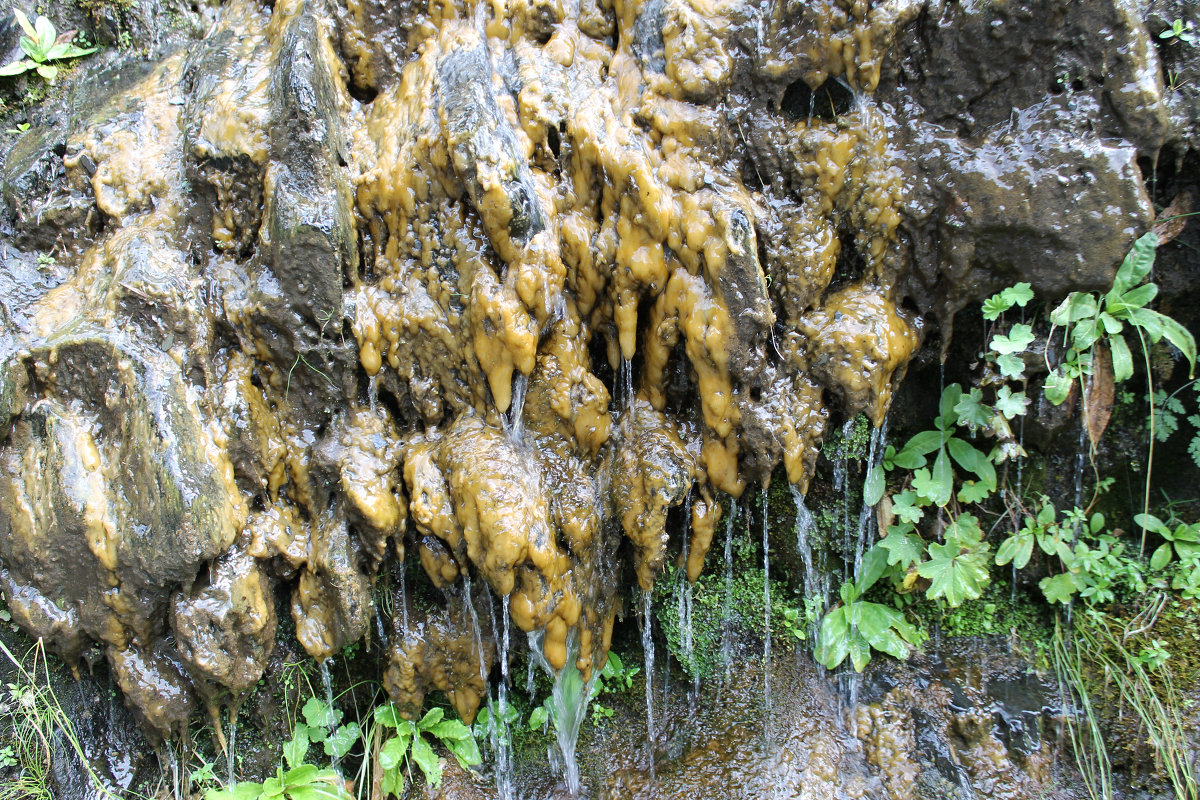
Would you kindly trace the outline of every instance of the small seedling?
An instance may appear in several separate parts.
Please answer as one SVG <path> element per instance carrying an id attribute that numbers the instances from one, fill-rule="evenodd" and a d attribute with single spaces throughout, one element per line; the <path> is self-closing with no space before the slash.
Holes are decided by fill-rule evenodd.
<path id="1" fill-rule="evenodd" d="M 54 25 L 44 16 L 38 16 L 35 23 L 31 25 L 27 16 L 20 9 L 14 9 L 14 16 L 24 32 L 18 43 L 27 57 L 10 63 L 0 68 L 0 76 L 17 76 L 29 71 L 35 71 L 48 82 L 53 82 L 58 75 L 59 67 L 48 62 L 76 58 L 96 52 L 96 47 L 82 48 L 70 43 L 77 31 L 70 31 L 58 34 Z"/>
<path id="2" fill-rule="evenodd" d="M 1181 19 L 1175 19 L 1171 26 L 1159 34 L 1159 38 L 1171 41 L 1178 40 L 1190 45 L 1200 42 L 1200 31 L 1198 31 L 1194 22 L 1190 20 L 1186 22 Z"/>

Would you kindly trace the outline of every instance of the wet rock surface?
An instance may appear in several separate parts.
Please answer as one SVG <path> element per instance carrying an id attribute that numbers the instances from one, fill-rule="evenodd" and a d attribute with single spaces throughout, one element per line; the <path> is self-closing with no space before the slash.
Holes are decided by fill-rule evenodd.
<path id="1" fill-rule="evenodd" d="M 221 7 L 181 10 L 181 27 L 145 29 L 149 57 L 109 54 L 81 72 L 5 154 L 0 186 L 0 586 L 16 621 L 71 663 L 104 661 L 152 738 L 176 734 L 199 706 L 238 702 L 259 680 L 276 644 L 277 599 L 286 600 L 300 645 L 320 661 L 368 635 L 381 608 L 389 608 L 387 690 L 409 711 L 438 689 L 470 720 L 485 696 L 500 629 L 540 632 L 545 661 L 560 671 L 572 657 L 585 676 L 604 663 L 624 587 L 651 588 L 668 555 L 669 518 L 690 520 L 689 578 L 700 575 L 723 505 L 783 465 L 789 482 L 807 489 L 828 419 L 866 413 L 877 426 L 931 323 L 1019 278 L 1047 295 L 1104 285 L 1152 213 L 1141 169 L 1161 152 L 1181 158 L 1195 143 L 1197 119 L 1178 75 L 1200 84 L 1195 57 L 1153 39 L 1178 6 L 1158 2 L 1143 20 L 1129 3 L 826 2 L 764 6 L 733 2 L 441 4 L 235 0 Z M 915 776 L 946 793 L 1008 769 L 997 747 L 1027 760 L 1043 746 L 1029 709 L 994 698 L 960 720 L 916 711 L 901 735 Z M 385 574 L 419 561 L 430 608 L 419 608 Z M 883 722 L 859 720 L 860 740 L 893 736 Z M 878 781 L 858 762 L 864 794 Z M 611 793 L 636 796 L 639 777 Z M 148 6 L 130 15 L 157 26 Z M 838 774 L 841 754 L 819 768 Z"/>

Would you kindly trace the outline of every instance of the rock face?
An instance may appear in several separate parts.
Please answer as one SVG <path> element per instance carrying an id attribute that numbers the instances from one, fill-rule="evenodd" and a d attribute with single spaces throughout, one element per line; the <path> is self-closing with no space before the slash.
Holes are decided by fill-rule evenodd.
<path id="1" fill-rule="evenodd" d="M 671 509 L 690 509 L 689 577 L 700 575 L 725 494 L 736 497 L 783 463 L 789 481 L 806 488 L 829 415 L 868 414 L 878 425 L 932 314 L 948 325 L 957 309 L 1020 277 L 1047 294 L 1103 285 L 1152 214 L 1137 160 L 1193 143 L 1195 116 L 1166 88 L 1150 33 L 1129 3 L 823 1 L 759 6 L 734 0 L 488 4 L 233 0 L 211 14 L 203 36 L 179 45 L 87 112 L 45 117 L 8 152 L 0 178 L 0 436 L 0 585 L 15 619 L 69 660 L 107 658 L 129 702 L 158 736 L 178 732 L 197 703 L 235 702 L 256 683 L 272 651 L 278 612 L 289 607 L 300 643 L 318 660 L 367 635 L 379 606 L 390 608 L 388 690 L 403 709 L 418 710 L 426 692 L 442 689 L 471 720 L 496 657 L 497 605 L 525 632 L 544 631 L 544 658 L 560 670 L 576 635 L 580 670 L 604 664 L 621 586 L 650 588 L 667 555 Z M 437 603 L 420 608 L 389 580 L 418 559 Z M 102 97 L 109 78 L 80 75 Z"/>

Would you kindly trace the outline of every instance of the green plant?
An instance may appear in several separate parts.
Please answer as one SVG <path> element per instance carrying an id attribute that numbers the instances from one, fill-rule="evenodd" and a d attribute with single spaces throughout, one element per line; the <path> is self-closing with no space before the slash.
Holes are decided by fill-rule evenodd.
<path id="1" fill-rule="evenodd" d="M 818 631 L 815 653 L 816 659 L 829 669 L 837 668 L 848 656 L 856 671 L 861 672 L 871 658 L 872 649 L 889 654 L 899 659 L 907 659 L 909 652 L 908 645 L 919 645 L 924 639 L 923 633 L 909 622 L 901 612 L 884 604 L 864 600 L 863 595 L 888 571 L 887 551 L 876 544 L 864 557 L 862 573 L 858 580 L 844 582 L 838 590 L 842 603 L 825 614 Z"/>
<path id="2" fill-rule="evenodd" d="M 40 638 L 22 659 L 16 656 L 0 641 L 0 650 L 14 668 L 14 679 L 0 695 L 0 741 L 7 741 L 0 750 L 0 758 L 6 767 L 17 769 L 17 775 L 0 788 L 0 800 L 53 800 L 50 778 L 57 743 L 65 742 L 82 765 L 97 797 L 112 800 L 116 799 L 94 772 L 77 736 L 73 723 L 63 710 L 52 685 L 49 664 Z"/>
<path id="3" fill-rule="evenodd" d="M 1174 319 L 1146 307 L 1158 294 L 1158 286 L 1152 282 L 1145 283 L 1155 260 L 1158 235 L 1152 231 L 1137 239 L 1117 271 L 1112 288 L 1103 296 L 1074 291 L 1051 313 L 1050 320 L 1054 326 L 1064 328 L 1068 348 L 1061 363 L 1052 370 L 1045 383 L 1046 398 L 1057 406 L 1067 399 L 1073 382 L 1094 373 L 1094 350 L 1099 341 L 1107 343 L 1111 358 L 1112 380 L 1119 383 L 1133 376 L 1133 355 L 1124 337 L 1126 326 L 1155 343 L 1164 338 L 1181 351 L 1194 373 L 1196 354 L 1195 340 L 1191 333 Z"/>
<path id="4" fill-rule="evenodd" d="M 23 123 L 16 123 L 15 127 L 6 129 L 6 134 L 19 134 L 27 132 L 30 127 L 30 123 L 25 122 Z"/>
<path id="5" fill-rule="evenodd" d="M 392 703 L 374 709 L 372 740 L 383 741 L 378 751 L 378 765 L 381 771 L 380 787 L 384 796 L 401 797 L 404 787 L 405 767 L 414 762 L 421 770 L 429 787 L 441 784 L 442 769 L 426 735 L 434 738 L 449 750 L 464 769 L 481 763 L 481 755 L 473 731 L 459 720 L 445 719 L 443 709 L 434 707 L 416 722 L 401 717 Z"/>
<path id="6" fill-rule="evenodd" d="M 1172 527 L 1153 515 L 1144 513 L 1136 516 L 1135 521 L 1145 529 L 1162 537 L 1165 541 L 1153 552 L 1149 564 L 1153 570 L 1161 570 L 1171 564 L 1173 555 L 1177 561 L 1170 588 L 1181 591 L 1184 597 L 1190 599 L 1200 598 L 1200 522 L 1178 524 Z"/>
<path id="7" fill-rule="evenodd" d="M 10 63 L 0 68 L 0 76 L 17 76 L 29 71 L 35 71 L 48 82 L 54 82 L 60 69 L 49 62 L 76 58 L 96 52 L 96 47 L 79 47 L 71 43 L 75 30 L 58 34 L 53 24 L 44 16 L 38 16 L 35 23 L 31 25 L 27 16 L 19 9 L 13 9 L 14 16 L 24 32 L 19 41 L 19 46 L 27 57 Z"/>
<path id="8" fill-rule="evenodd" d="M 1192 45 L 1200 42 L 1200 31 L 1198 31 L 1194 22 L 1190 20 L 1175 19 L 1172 23 L 1170 27 L 1159 33 L 1159 38 L 1171 41 L 1181 41 L 1187 44 Z"/>

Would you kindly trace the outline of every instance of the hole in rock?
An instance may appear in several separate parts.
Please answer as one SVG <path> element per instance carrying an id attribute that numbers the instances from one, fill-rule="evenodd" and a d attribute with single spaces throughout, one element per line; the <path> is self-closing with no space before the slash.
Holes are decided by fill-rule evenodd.
<path id="1" fill-rule="evenodd" d="M 787 87 L 780 105 L 780 110 L 784 116 L 793 121 L 803 121 L 814 118 L 833 122 L 838 116 L 848 113 L 853 105 L 854 95 L 847 85 L 836 79 L 830 79 L 813 91 L 803 79 L 798 79 Z"/>

